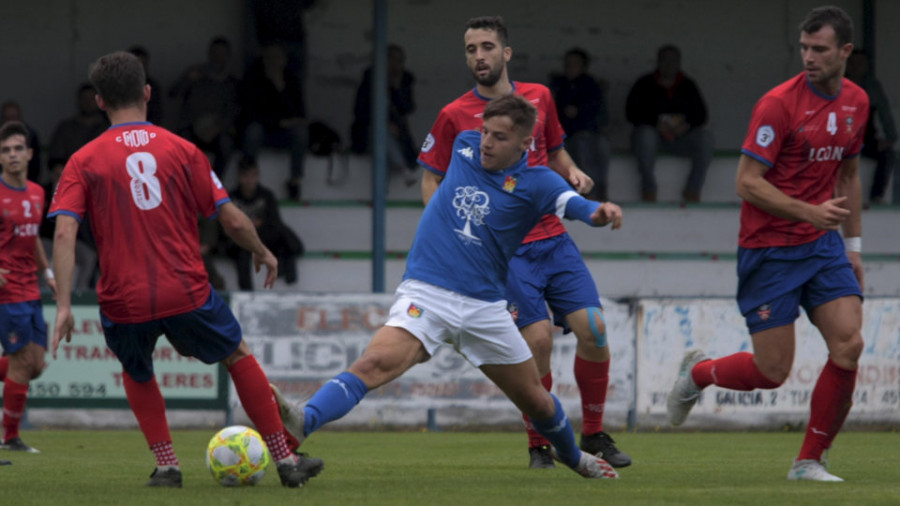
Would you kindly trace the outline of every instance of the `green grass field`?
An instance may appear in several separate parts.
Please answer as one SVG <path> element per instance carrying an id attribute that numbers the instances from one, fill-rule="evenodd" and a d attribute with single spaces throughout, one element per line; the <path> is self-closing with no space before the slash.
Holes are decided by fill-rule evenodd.
<path id="1" fill-rule="evenodd" d="M 274 467 L 258 486 L 231 490 L 215 484 L 205 468 L 204 449 L 214 430 L 173 432 L 174 443 L 184 472 L 184 488 L 160 490 L 143 487 L 155 463 L 138 431 L 48 431 L 23 432 L 25 441 L 43 451 L 37 455 L 0 452 L 0 458 L 13 459 L 14 465 L 0 467 L 0 503 L 12 505 L 51 504 L 66 506 L 89 505 L 232 505 L 257 504 L 352 505 L 580 505 L 647 505 L 662 504 L 705 505 L 900 504 L 900 434 L 893 432 L 854 432 L 841 434 L 830 454 L 832 472 L 846 479 L 845 483 L 788 482 L 785 477 L 803 435 L 799 433 L 613 433 L 619 446 L 633 457 L 634 465 L 621 471 L 621 480 L 587 480 L 562 467 L 552 470 L 529 470 L 522 432 L 319 432 L 306 442 L 304 450 L 327 461 L 325 471 L 302 489 L 281 488 Z"/>

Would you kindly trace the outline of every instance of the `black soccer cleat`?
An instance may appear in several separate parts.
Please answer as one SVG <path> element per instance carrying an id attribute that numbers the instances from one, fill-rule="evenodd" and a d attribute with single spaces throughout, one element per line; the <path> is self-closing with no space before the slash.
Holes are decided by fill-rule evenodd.
<path id="1" fill-rule="evenodd" d="M 531 447 L 528 449 L 530 458 L 529 468 L 536 469 L 546 469 L 555 468 L 555 464 L 553 459 L 551 447 L 545 445 L 543 446 L 535 447 Z"/>
<path id="2" fill-rule="evenodd" d="M 31 453 L 35 454 L 40 453 L 40 451 L 24 443 L 20 437 L 15 437 L 5 441 L 1 446 L 0 444 L 0 449 L 12 451 Z"/>
<path id="3" fill-rule="evenodd" d="M 614 441 L 607 433 L 601 431 L 594 434 L 588 435 L 582 434 L 580 446 L 581 450 L 601 458 L 616 468 L 622 468 L 631 465 L 632 461 L 629 455 L 621 451 L 615 446 Z"/>
<path id="4" fill-rule="evenodd" d="M 150 480 L 145 483 L 145 486 L 150 487 L 182 488 L 182 473 L 180 469 L 176 468 L 170 468 L 163 471 L 156 467 L 150 477 Z"/>
<path id="5" fill-rule="evenodd" d="M 282 485 L 289 488 L 301 487 L 307 483 L 309 479 L 320 474 L 324 467 L 324 462 L 320 459 L 310 457 L 303 453 L 295 452 L 297 458 L 294 463 L 276 463 L 277 469 Z"/>

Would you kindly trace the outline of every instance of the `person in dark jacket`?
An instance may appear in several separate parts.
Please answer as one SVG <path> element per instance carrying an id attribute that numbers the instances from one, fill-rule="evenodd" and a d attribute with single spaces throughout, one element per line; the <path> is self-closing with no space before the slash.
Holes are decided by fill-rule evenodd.
<path id="1" fill-rule="evenodd" d="M 695 82 L 681 71 L 681 50 L 673 45 L 665 45 L 658 50 L 658 63 L 655 71 L 638 79 L 628 94 L 626 108 L 627 120 L 634 125 L 632 137 L 632 147 L 640 174 L 642 201 L 655 202 L 657 198 L 657 186 L 654 170 L 656 155 L 660 149 L 678 156 L 690 157 L 692 162 L 690 174 L 682 192 L 684 202 L 699 202 L 703 183 L 712 158 L 714 143 L 711 132 L 703 126 L 707 123 L 707 109 L 699 89 Z"/>

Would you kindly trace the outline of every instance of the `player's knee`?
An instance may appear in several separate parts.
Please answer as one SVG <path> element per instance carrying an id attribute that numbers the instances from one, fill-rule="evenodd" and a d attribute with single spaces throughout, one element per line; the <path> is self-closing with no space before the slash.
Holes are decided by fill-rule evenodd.
<path id="1" fill-rule="evenodd" d="M 608 343 L 607 338 L 607 332 L 605 318 L 602 309 L 595 307 L 586 307 L 587 325 L 587 329 L 582 329 L 576 333 L 578 339 L 586 344 L 601 348 L 607 347 Z"/>
<path id="2" fill-rule="evenodd" d="M 839 365 L 845 368 L 855 368 L 864 348 L 864 342 L 860 332 L 856 330 L 850 338 L 843 340 L 829 350 L 833 360 Z"/>
<path id="3" fill-rule="evenodd" d="M 764 385 L 760 385 L 759 388 L 763 388 L 772 389 L 780 387 L 786 381 L 790 374 L 791 370 L 791 364 L 773 363 L 775 364 L 758 364 L 758 369 L 762 375 L 769 383 Z"/>

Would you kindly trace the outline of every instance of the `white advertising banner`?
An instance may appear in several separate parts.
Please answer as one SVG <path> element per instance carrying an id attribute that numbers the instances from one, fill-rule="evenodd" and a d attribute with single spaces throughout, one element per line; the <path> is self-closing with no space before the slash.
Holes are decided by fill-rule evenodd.
<path id="1" fill-rule="evenodd" d="M 682 357 L 687 349 L 700 348 L 712 357 L 720 357 L 742 351 L 752 352 L 752 343 L 734 299 L 641 299 L 637 331 L 638 349 L 637 424 L 642 425 L 663 424 L 666 412 L 666 397 L 677 374 Z M 777 389 L 742 392 L 712 387 L 705 389 L 684 426 L 689 427 L 731 426 L 768 428 L 806 423 L 811 394 L 828 354 L 823 338 L 802 312 L 796 323 L 796 347 L 793 368 L 787 381 Z M 896 299 L 869 298 L 863 305 L 865 347 L 861 358 L 853 407 L 847 422 L 895 423 L 900 420 L 900 306 Z"/>
<path id="2" fill-rule="evenodd" d="M 234 293 L 231 298 L 231 305 L 244 330 L 244 335 L 269 377 L 287 397 L 297 402 L 305 401 L 325 382 L 348 368 L 363 352 L 374 334 L 386 320 L 394 296 L 385 294 L 355 294 L 321 295 L 254 293 Z M 441 348 L 428 362 L 415 366 L 400 378 L 369 393 L 356 409 L 338 423 L 354 425 L 421 425 L 427 423 L 430 409 L 439 425 L 483 425 L 520 423 L 521 419 L 513 405 L 484 375 L 450 347 Z M 603 300 L 612 355 L 611 377 L 606 409 L 608 423 L 624 426 L 634 398 L 634 320 L 628 305 Z M 573 376 L 575 337 L 562 334 L 556 329 L 552 365 L 554 389 L 572 420 L 581 420 L 579 392 Z M 232 394 L 232 406 L 241 414 L 236 395 Z"/>

